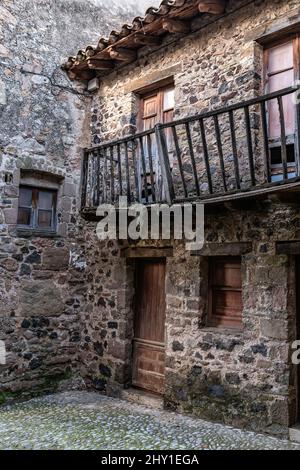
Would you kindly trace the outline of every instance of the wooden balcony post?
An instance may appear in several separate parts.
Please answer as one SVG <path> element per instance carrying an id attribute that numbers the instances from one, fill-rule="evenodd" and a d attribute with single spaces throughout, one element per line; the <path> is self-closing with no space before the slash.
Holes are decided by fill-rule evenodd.
<path id="1" fill-rule="evenodd" d="M 81 210 L 84 210 L 86 207 L 87 187 L 88 168 L 89 156 L 88 152 L 84 151 L 82 163 L 82 167 L 81 194 Z"/>
<path id="2" fill-rule="evenodd" d="M 164 131 L 161 123 L 155 125 L 155 133 L 157 144 L 158 153 L 162 170 L 163 183 L 163 187 L 165 191 L 166 196 L 166 200 L 168 204 L 172 204 L 175 198 L 175 195 L 173 181 L 170 165 L 168 151 L 167 143 Z"/>

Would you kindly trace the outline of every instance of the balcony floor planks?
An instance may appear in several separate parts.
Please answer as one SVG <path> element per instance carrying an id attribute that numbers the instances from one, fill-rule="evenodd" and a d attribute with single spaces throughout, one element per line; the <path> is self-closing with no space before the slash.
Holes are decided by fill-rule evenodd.
<path id="1" fill-rule="evenodd" d="M 283 181 L 274 185 L 274 183 L 267 186 L 254 188 L 242 191 L 242 190 L 233 193 L 216 196 L 207 195 L 207 198 L 202 198 L 196 197 L 192 199 L 184 199 L 176 201 L 175 204 L 182 204 L 186 202 L 197 203 L 203 203 L 208 208 L 217 205 L 238 201 L 253 199 L 260 199 L 264 197 L 268 197 L 270 195 L 289 195 L 293 198 L 297 197 L 294 193 L 298 194 L 300 191 L 300 176 L 288 182 Z M 96 214 L 96 208 L 89 208 L 81 211 L 81 215 L 85 220 L 97 221 L 101 219 Z M 151 209 L 151 204 L 147 205 L 147 207 Z"/>

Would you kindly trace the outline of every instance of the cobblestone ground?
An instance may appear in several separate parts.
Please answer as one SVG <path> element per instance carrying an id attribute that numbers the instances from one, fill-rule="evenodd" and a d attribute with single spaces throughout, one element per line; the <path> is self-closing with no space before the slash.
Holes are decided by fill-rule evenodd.
<path id="1" fill-rule="evenodd" d="M 29 401 L 0 408 L 0 449 L 42 449 L 81 450 L 85 449 L 106 450 L 138 449 L 155 450 L 250 449 L 294 449 L 300 450 L 300 446 L 284 441 L 250 432 L 243 431 L 217 424 L 213 424 L 197 419 L 168 412 L 149 409 L 139 405 L 130 404 L 123 401 L 105 397 L 95 393 L 81 392 L 66 392 L 60 394 L 34 399 Z"/>

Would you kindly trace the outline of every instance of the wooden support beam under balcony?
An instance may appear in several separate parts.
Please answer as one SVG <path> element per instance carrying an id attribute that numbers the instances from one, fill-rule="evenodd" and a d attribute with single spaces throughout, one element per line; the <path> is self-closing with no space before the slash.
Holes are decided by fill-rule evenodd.
<path id="1" fill-rule="evenodd" d="M 159 46 L 162 42 L 161 38 L 158 36 L 152 36 L 144 34 L 139 33 L 134 36 L 134 43 L 140 46 Z"/>
<path id="2" fill-rule="evenodd" d="M 207 13 L 217 15 L 224 13 L 226 4 L 225 5 L 225 0 L 201 0 L 198 5 L 199 11 L 201 13 Z"/>
<path id="3" fill-rule="evenodd" d="M 175 20 L 168 18 L 163 20 L 162 24 L 162 28 L 166 31 L 173 34 L 185 34 L 189 33 L 191 29 L 190 22 L 187 21 Z"/>
<path id="4" fill-rule="evenodd" d="M 131 62 L 137 59 L 137 54 L 136 50 L 124 48 L 113 48 L 109 50 L 109 52 L 111 59 L 116 60 L 122 62 Z"/>

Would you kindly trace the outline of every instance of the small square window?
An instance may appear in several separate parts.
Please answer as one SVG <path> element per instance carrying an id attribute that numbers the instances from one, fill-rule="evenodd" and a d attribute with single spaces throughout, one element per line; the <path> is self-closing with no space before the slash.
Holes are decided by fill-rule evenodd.
<path id="1" fill-rule="evenodd" d="M 242 311 L 243 307 L 242 300 L 242 287 L 241 262 L 241 258 L 229 258 L 212 258 L 210 265 L 209 294 L 209 305 L 208 326 L 218 327 L 242 329 Z"/>
<path id="2" fill-rule="evenodd" d="M 25 186 L 20 186 L 18 220 L 18 225 L 24 227 L 35 229 L 53 231 L 55 230 L 56 226 L 55 222 L 56 212 L 57 190 L 47 190 Z"/>

